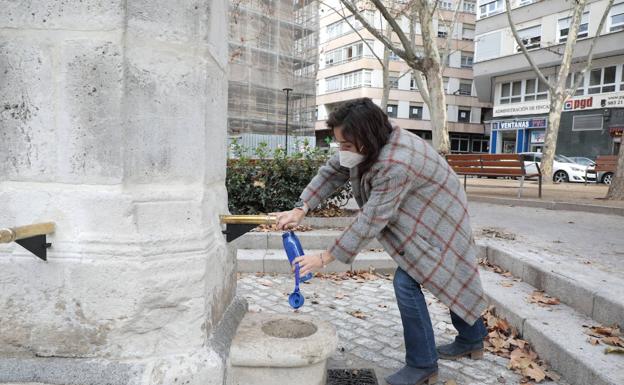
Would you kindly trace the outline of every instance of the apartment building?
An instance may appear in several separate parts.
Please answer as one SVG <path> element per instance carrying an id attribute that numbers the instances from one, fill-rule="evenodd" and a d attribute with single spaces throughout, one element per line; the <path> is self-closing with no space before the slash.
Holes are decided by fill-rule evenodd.
<path id="1" fill-rule="evenodd" d="M 341 102 L 367 96 L 380 105 L 383 91 L 383 66 L 375 56 L 383 58 L 384 47 L 351 15 L 345 10 L 348 22 L 331 8 L 342 10 L 339 0 L 332 0 L 319 5 L 319 68 L 317 76 L 317 111 L 316 130 L 317 144 L 322 145 L 331 134 L 325 124 L 328 114 Z M 446 92 L 451 148 L 452 152 L 487 152 L 489 143 L 484 124 L 484 111 L 490 107 L 489 102 L 482 102 L 477 99 L 473 82 L 473 64 L 476 2 L 472 0 L 440 1 L 441 14 L 444 20 L 451 20 L 457 1 L 461 1 L 456 26 L 451 30 L 446 27 L 447 23 L 434 21 L 434 27 L 438 29 L 439 47 L 446 47 L 448 34 L 452 32 L 449 48 L 445 56 L 444 85 Z M 422 98 L 406 63 L 392 54 L 389 68 L 391 88 L 386 112 L 395 124 L 411 131 L 431 141 L 431 125 L 429 111 Z M 385 25 L 378 11 L 367 10 L 363 14 L 377 29 L 382 30 Z M 409 31 L 409 20 L 403 16 L 399 21 L 404 31 Z M 417 44 L 422 44 L 420 26 L 416 23 Z"/>
<path id="2" fill-rule="evenodd" d="M 228 106 L 228 133 L 230 138 L 237 138 L 244 146 L 253 147 L 263 141 L 273 148 L 284 146 L 286 139 L 286 116 L 288 112 L 288 136 L 307 137 L 314 142 L 315 84 L 318 57 L 318 13 L 317 2 L 313 0 L 252 0 L 236 1 L 232 0 L 229 7 L 229 59 Z M 288 147 L 294 150 L 295 139 L 291 138 Z M 289 90 L 287 111 L 285 87 Z"/>
<path id="3" fill-rule="evenodd" d="M 609 12 L 604 27 L 596 42 L 592 67 L 584 76 L 579 72 L 586 66 L 589 47 L 607 7 L 608 0 L 589 1 L 583 14 L 574 53 L 572 72 L 567 81 L 571 85 L 580 80 L 580 86 L 573 97 L 566 101 L 560 124 L 557 152 L 564 155 L 593 157 L 600 155 L 617 153 L 621 140 L 624 122 L 624 1 L 617 0 Z M 479 101 L 493 103 L 492 117 L 487 120 L 491 130 L 490 153 L 513 153 L 527 151 L 542 151 L 549 107 L 547 87 L 538 80 L 516 43 L 510 29 L 503 0 L 479 0 L 476 27 L 476 44 L 474 64 L 475 86 Z M 533 59 L 547 76 L 556 76 L 568 33 L 572 12 L 572 3 L 564 0 L 538 1 L 512 1 L 512 15 L 520 36 L 529 50 Z"/>

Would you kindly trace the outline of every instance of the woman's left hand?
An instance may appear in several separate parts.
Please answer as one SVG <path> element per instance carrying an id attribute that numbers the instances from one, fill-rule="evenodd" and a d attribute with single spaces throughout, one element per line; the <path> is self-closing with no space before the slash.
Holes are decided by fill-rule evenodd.
<path id="1" fill-rule="evenodd" d="M 293 272 L 294 270 L 294 263 L 299 263 L 300 269 L 300 275 L 301 277 L 311 272 L 313 273 L 317 271 L 323 267 L 323 263 L 320 254 L 313 254 L 311 255 L 306 255 L 295 258 L 293 262 Z"/>

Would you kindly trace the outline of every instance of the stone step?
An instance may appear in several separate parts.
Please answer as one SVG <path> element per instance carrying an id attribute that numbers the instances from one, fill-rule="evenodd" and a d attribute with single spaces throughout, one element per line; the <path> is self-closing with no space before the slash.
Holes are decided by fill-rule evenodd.
<path id="1" fill-rule="evenodd" d="M 613 354 L 604 354 L 605 345 L 593 345 L 588 342 L 588 335 L 584 333 L 583 325 L 595 325 L 595 321 L 565 304 L 543 307 L 526 302 L 528 298 L 536 288 L 527 283 L 514 281 L 501 275 L 481 269 L 481 275 L 485 292 L 489 298 L 491 304 L 495 306 L 498 315 L 508 320 L 520 333 L 525 340 L 529 341 L 537 353 L 572 385 L 624 385 L 624 361 L 621 355 Z M 504 281 L 512 282 L 514 286 L 508 287 L 500 284 Z"/>
<path id="2" fill-rule="evenodd" d="M 245 273 L 272 273 L 289 274 L 291 271 L 286 252 L 282 249 L 237 249 L 238 271 Z M 337 261 L 330 263 L 324 271 L 329 273 L 334 272 L 357 271 L 368 270 L 372 267 L 376 272 L 383 273 L 393 273 L 397 266 L 387 253 L 381 252 L 366 251 L 359 254 L 352 265 L 347 265 Z M 319 253 L 324 249 L 312 249 L 304 251 L 309 255 Z"/>
<path id="3" fill-rule="evenodd" d="M 486 257 L 492 263 L 512 272 L 512 274 L 540 290 L 558 298 L 564 303 L 604 325 L 616 325 L 624 326 L 624 280 L 586 265 L 572 261 L 564 256 L 544 255 L 516 250 L 506 246 L 504 242 L 487 239 L 480 239 L 476 241 L 480 249 L 480 257 Z M 282 250 L 281 232 L 249 232 L 231 244 L 238 249 L 239 253 L 244 249 L 256 250 L 248 254 L 241 254 L 239 260 L 245 267 L 253 254 L 265 264 L 264 272 L 271 272 L 273 266 L 268 266 L 274 258 L 278 261 L 286 256 L 273 256 L 259 257 L 264 252 L 259 250 Z M 334 242 L 341 232 L 337 230 L 319 229 L 313 231 L 297 233 L 304 249 L 309 254 L 314 251 L 324 250 Z M 363 270 L 372 265 L 380 272 L 392 272 L 396 267 L 395 262 L 391 260 L 388 254 L 365 251 L 356 258 L 351 269 Z M 374 240 L 367 245 L 365 250 L 382 249 L 378 241 Z M 327 268 L 342 271 L 349 270 L 336 262 Z M 256 265 L 252 268 L 245 268 L 247 272 L 262 271 Z M 286 264 L 282 271 L 287 272 L 290 266 Z"/>
<path id="4" fill-rule="evenodd" d="M 282 232 L 249 232 L 229 244 L 231 248 L 240 249 L 257 249 L 261 248 L 268 249 L 282 249 Z M 325 250 L 334 243 L 336 239 L 342 232 L 338 230 L 322 229 L 316 229 L 312 231 L 302 232 L 296 233 L 302 245 L 304 250 L 321 249 Z M 381 244 L 376 240 L 372 240 L 365 248 L 382 248 Z"/>
<path id="5" fill-rule="evenodd" d="M 513 249 L 502 242 L 490 240 L 483 240 L 478 243 L 485 249 L 486 257 L 491 263 L 511 272 L 515 276 L 534 287 L 560 299 L 564 303 L 581 313 L 604 325 L 612 325 L 616 324 L 624 328 L 624 280 L 617 276 L 581 263 L 573 259 L 544 253 L 528 252 Z"/>

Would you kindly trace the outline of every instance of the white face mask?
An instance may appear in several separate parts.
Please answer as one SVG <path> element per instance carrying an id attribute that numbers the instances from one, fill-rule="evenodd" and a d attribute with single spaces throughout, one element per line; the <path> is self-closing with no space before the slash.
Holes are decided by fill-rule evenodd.
<path id="1" fill-rule="evenodd" d="M 365 160 L 365 156 L 361 154 L 348 151 L 339 151 L 339 157 L 340 165 L 347 168 L 354 168 Z"/>

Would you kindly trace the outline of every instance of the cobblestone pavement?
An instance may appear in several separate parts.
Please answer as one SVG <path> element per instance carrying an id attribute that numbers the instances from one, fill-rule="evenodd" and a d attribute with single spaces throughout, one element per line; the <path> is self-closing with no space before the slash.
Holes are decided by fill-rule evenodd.
<path id="1" fill-rule="evenodd" d="M 380 384 L 385 384 L 383 377 L 403 366 L 405 354 L 400 316 L 395 300 L 393 286 L 390 279 L 336 281 L 331 279 L 313 278 L 310 283 L 301 286 L 301 290 L 305 297 L 305 305 L 298 311 L 330 321 L 336 328 L 339 336 L 338 348 L 328 363 L 331 368 L 372 368 L 376 371 Z M 486 353 L 485 358 L 477 361 L 468 359 L 457 361 L 439 360 L 440 384 L 444 384 L 451 379 L 460 385 L 520 384 L 521 376 L 507 369 L 507 359 Z M 271 275 L 257 276 L 253 274 L 242 274 L 239 279 L 237 293 L 249 301 L 249 310 L 255 312 L 280 313 L 289 313 L 294 311 L 288 304 L 287 297 L 294 285 L 291 275 Z M 452 326 L 447 308 L 430 294 L 425 292 L 433 325 L 437 344 L 451 342 L 456 332 Z M 556 382 L 541 382 L 548 385 L 568 385 L 564 380 Z M 367 318 L 361 319 L 349 313 L 360 312 Z"/>

